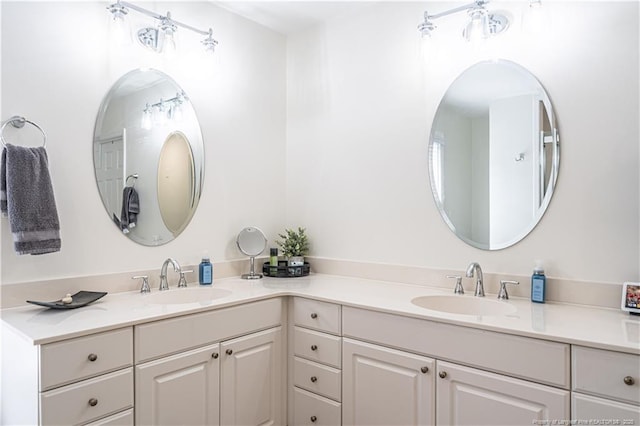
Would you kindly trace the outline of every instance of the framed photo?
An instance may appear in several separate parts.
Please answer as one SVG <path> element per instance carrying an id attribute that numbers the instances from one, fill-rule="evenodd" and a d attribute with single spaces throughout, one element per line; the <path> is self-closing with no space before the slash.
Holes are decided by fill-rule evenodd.
<path id="1" fill-rule="evenodd" d="M 622 296 L 621 309 L 629 312 L 635 314 L 640 314 L 640 283 L 624 282 L 622 290 Z"/>

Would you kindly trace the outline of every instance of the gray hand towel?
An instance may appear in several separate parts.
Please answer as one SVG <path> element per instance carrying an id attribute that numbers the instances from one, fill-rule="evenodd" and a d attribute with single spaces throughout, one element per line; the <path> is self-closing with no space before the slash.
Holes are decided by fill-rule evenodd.
<path id="1" fill-rule="evenodd" d="M 123 200 L 121 212 L 120 223 L 121 230 L 125 233 L 129 232 L 129 228 L 135 227 L 137 222 L 137 216 L 140 211 L 139 206 L 139 197 L 137 191 L 132 187 L 127 186 L 123 190 Z"/>
<path id="2" fill-rule="evenodd" d="M 8 216 L 16 253 L 20 255 L 27 254 L 36 255 L 60 251 L 61 246 L 59 221 L 48 167 L 48 157 L 44 147 L 30 148 L 7 144 L 3 150 L 0 167 L 0 209 L 2 213 Z"/>

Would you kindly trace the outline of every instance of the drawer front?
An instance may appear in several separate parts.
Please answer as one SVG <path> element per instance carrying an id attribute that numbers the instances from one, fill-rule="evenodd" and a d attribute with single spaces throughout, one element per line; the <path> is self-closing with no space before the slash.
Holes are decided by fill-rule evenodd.
<path id="1" fill-rule="evenodd" d="M 99 420 L 85 425 L 86 426 L 134 426 L 134 418 L 133 409 L 128 409 L 128 410 Z"/>
<path id="2" fill-rule="evenodd" d="M 337 369 L 310 361 L 298 357 L 294 357 L 294 364 L 293 369 L 294 373 L 294 385 L 304 389 L 337 401 L 341 402 L 341 371 Z"/>
<path id="3" fill-rule="evenodd" d="M 454 360 L 462 364 L 476 366 L 496 372 L 568 389 L 570 385 L 570 346 L 566 344 L 452 325 L 349 307 L 343 307 L 343 335 L 413 352 L 445 360 Z M 535 359 L 531 359 L 531 354 L 535 354 Z"/>
<path id="4" fill-rule="evenodd" d="M 341 335 L 341 305 L 297 297 L 294 300 L 294 324 L 300 326 L 338 335 Z"/>
<path id="5" fill-rule="evenodd" d="M 574 424 L 582 425 L 595 424 L 592 419 L 601 419 L 600 424 L 623 425 L 640 425 L 640 411 L 637 406 L 601 398 L 575 393 L 572 394 L 572 405 L 571 409 L 572 415 L 572 419 L 576 421 Z"/>
<path id="6" fill-rule="evenodd" d="M 43 425 L 68 425 L 84 423 L 133 407 L 133 372 L 131 367 L 126 369 L 45 392 L 40 394 L 40 400 L 41 420 Z"/>
<path id="7" fill-rule="evenodd" d="M 72 339 L 40 346 L 40 390 L 44 391 L 55 387 L 129 366 L 133 364 L 133 332 L 131 327 Z"/>
<path id="8" fill-rule="evenodd" d="M 294 424 L 297 426 L 337 426 L 341 425 L 341 404 L 331 400 L 294 387 Z"/>
<path id="9" fill-rule="evenodd" d="M 301 328 L 294 326 L 294 354 L 303 358 L 332 366 L 336 368 L 341 368 L 341 338 L 327 334 Z"/>
<path id="10" fill-rule="evenodd" d="M 223 340 L 278 326 L 282 323 L 282 302 L 281 298 L 276 298 L 203 313 L 183 316 L 140 325 L 135 327 L 135 359 L 137 363 L 195 348 Z"/>
<path id="11" fill-rule="evenodd" d="M 616 399 L 640 406 L 640 356 L 636 355 L 590 348 L 577 346 L 572 346 L 573 390 L 577 391 Z"/>

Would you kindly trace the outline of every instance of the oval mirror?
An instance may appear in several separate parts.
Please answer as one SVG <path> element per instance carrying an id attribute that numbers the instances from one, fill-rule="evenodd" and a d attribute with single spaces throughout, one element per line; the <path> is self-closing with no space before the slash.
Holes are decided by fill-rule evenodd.
<path id="1" fill-rule="evenodd" d="M 204 150 L 201 129 L 194 110 L 187 95 L 174 80 L 162 72 L 150 69 L 144 70 L 140 69 L 127 73 L 116 82 L 106 95 L 100 107 L 95 127 L 93 146 L 95 177 L 102 201 L 109 217 L 124 234 L 135 242 L 149 246 L 155 246 L 167 243 L 179 235 L 187 226 L 196 210 L 201 192 L 204 170 Z"/>
<path id="2" fill-rule="evenodd" d="M 557 180 L 559 165 L 559 137 L 551 102 L 543 87 L 529 71 L 513 62 L 499 60 L 478 63 L 465 70 L 449 87 L 438 107 L 431 130 L 429 146 L 429 171 L 432 192 L 440 214 L 453 232 L 465 242 L 480 249 L 495 250 L 508 247 L 520 241 L 537 225 L 549 204 Z"/>

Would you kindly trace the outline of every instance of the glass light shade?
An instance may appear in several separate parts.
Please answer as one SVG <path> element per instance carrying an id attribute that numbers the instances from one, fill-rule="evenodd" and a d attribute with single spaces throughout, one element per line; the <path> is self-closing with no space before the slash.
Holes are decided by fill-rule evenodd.
<path id="1" fill-rule="evenodd" d="M 142 115 L 141 122 L 141 128 L 146 130 L 150 130 L 152 126 L 152 114 L 150 105 L 147 103 Z"/>
<path id="2" fill-rule="evenodd" d="M 488 12 L 483 8 L 477 8 L 469 11 L 470 20 L 463 32 L 463 35 L 467 41 L 472 42 L 483 39 L 486 39 L 490 34 Z"/>
<path id="3" fill-rule="evenodd" d="M 549 27 L 549 22 L 544 9 L 540 0 L 531 0 L 522 15 L 522 28 L 525 33 L 534 35 L 538 35 L 542 33 L 545 27 Z"/>
<path id="4" fill-rule="evenodd" d="M 113 10 L 111 18 L 111 27 L 112 39 L 115 44 L 120 45 L 126 45 L 131 44 L 132 39 L 131 36 L 131 29 L 128 21 L 126 18 L 126 13 L 120 10 Z"/>

